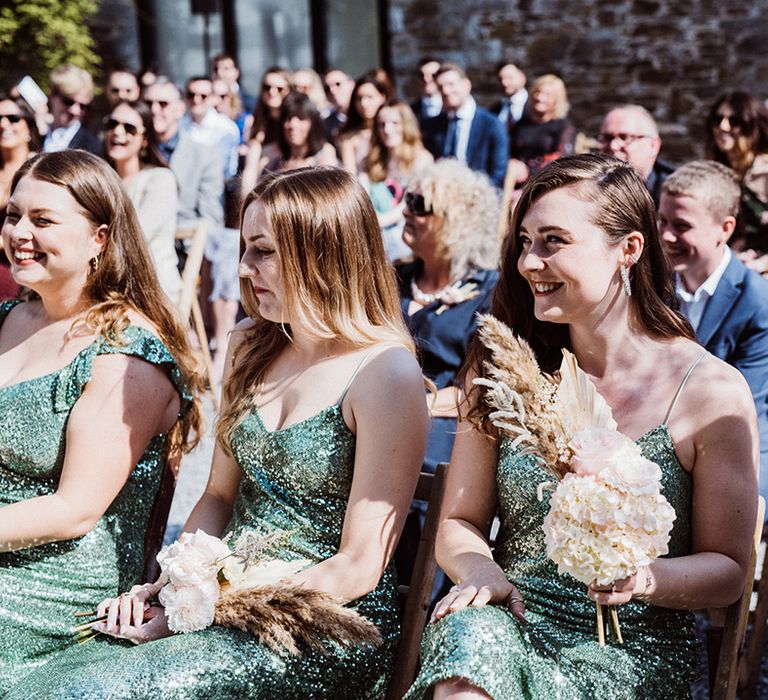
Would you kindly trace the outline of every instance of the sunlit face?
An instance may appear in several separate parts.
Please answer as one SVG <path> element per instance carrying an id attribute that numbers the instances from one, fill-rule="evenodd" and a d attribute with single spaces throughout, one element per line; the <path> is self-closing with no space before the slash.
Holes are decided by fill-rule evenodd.
<path id="1" fill-rule="evenodd" d="M 615 109 L 607 114 L 602 124 L 600 136 L 600 152 L 610 155 L 630 164 L 643 178 L 647 179 L 655 163 L 661 144 L 660 138 L 654 133 L 655 128 L 642 113 L 629 109 Z"/>
<path id="2" fill-rule="evenodd" d="M 379 110 L 376 120 L 376 125 L 380 139 L 386 148 L 391 149 L 399 147 L 403 142 L 404 129 L 402 116 L 396 108 L 392 107 L 384 107 Z"/>
<path id="3" fill-rule="evenodd" d="M 457 71 L 449 70 L 437 76 L 436 81 L 441 94 L 444 107 L 450 110 L 457 110 L 466 102 L 470 95 L 471 91 L 471 83 L 468 78 L 463 78 Z"/>
<path id="4" fill-rule="evenodd" d="M 53 128 L 67 128 L 72 125 L 75 121 L 82 121 L 93 98 L 92 92 L 87 89 L 83 89 L 72 95 L 63 95 L 56 92 L 52 93 L 50 98 L 51 112 L 53 119 Z"/>
<path id="5" fill-rule="evenodd" d="M 194 121 L 198 122 L 203 119 L 212 105 L 213 99 L 213 88 L 211 80 L 198 80 L 190 82 L 187 87 L 186 96 L 186 100 L 190 115 Z"/>
<path id="6" fill-rule="evenodd" d="M 547 83 L 543 83 L 534 90 L 531 96 L 531 104 L 530 109 L 537 115 L 546 119 L 552 118 L 556 101 L 556 90 L 554 85 Z"/>
<path id="7" fill-rule="evenodd" d="M 307 143 L 312 124 L 310 118 L 303 118 L 295 115 L 283 122 L 283 128 L 285 139 L 290 146 L 298 147 L 303 146 Z"/>
<path id="8" fill-rule="evenodd" d="M 184 113 L 184 104 L 180 98 L 175 87 L 170 84 L 159 84 L 155 83 L 146 88 L 144 92 L 144 98 L 151 110 L 154 129 L 161 142 L 171 138 L 177 131 L 179 122 Z"/>
<path id="9" fill-rule="evenodd" d="M 326 74 L 323 80 L 326 92 L 331 102 L 341 111 L 346 113 L 349 107 L 352 93 L 355 85 L 354 81 L 342 71 L 336 70 L 332 70 Z"/>
<path id="10" fill-rule="evenodd" d="M 0 100 L 0 148 L 7 149 L 15 149 L 29 143 L 31 136 L 27 122 L 22 117 L 22 113 L 19 107 L 11 100 Z"/>
<path id="11" fill-rule="evenodd" d="M 517 91 L 525 87 L 526 77 L 524 73 L 513 64 L 507 64 L 500 69 L 498 75 L 499 83 L 505 95 L 510 96 L 514 95 Z"/>
<path id="12" fill-rule="evenodd" d="M 239 265 L 239 276 L 247 280 L 257 301 L 259 313 L 263 318 L 276 323 L 284 323 L 288 321 L 285 315 L 283 286 L 280 263 L 273 236 L 272 229 L 266 210 L 260 202 L 254 200 L 244 212 L 242 232 L 245 249 Z"/>
<path id="13" fill-rule="evenodd" d="M 107 130 L 105 134 L 105 145 L 108 156 L 115 162 L 124 162 L 139 158 L 141 150 L 146 144 L 146 136 L 141 117 L 138 112 L 126 104 L 120 104 L 111 111 L 107 121 Z"/>
<path id="14" fill-rule="evenodd" d="M 63 293 L 67 290 L 83 291 L 90 269 L 90 260 L 98 255 L 106 239 L 105 226 L 96 229 L 69 192 L 63 187 L 28 176 L 21 178 L 7 205 L 7 215 L 2 228 L 3 247 L 11 265 L 12 274 L 16 282 L 41 294 Z"/>
<path id="15" fill-rule="evenodd" d="M 110 106 L 122 101 L 136 101 L 139 97 L 139 87 L 137 79 L 133 74 L 125 72 L 114 72 L 110 76 L 106 89 L 106 94 L 107 100 Z"/>
<path id="16" fill-rule="evenodd" d="M 314 78 L 312 74 L 306 71 L 299 70 L 293 73 L 292 78 L 293 86 L 296 91 L 311 97 L 315 84 Z"/>
<path id="17" fill-rule="evenodd" d="M 742 135 L 741 124 L 735 117 L 735 113 L 732 107 L 726 101 L 719 106 L 715 115 L 715 123 L 713 127 L 713 134 L 716 145 L 722 152 L 727 154 L 734 150 L 737 145 L 738 138 Z"/>
<path id="18" fill-rule="evenodd" d="M 290 92 L 290 84 L 281 74 L 275 73 L 268 73 L 264 78 L 262 85 L 261 98 L 270 109 L 276 110 L 280 108 L 285 97 Z"/>
<path id="19" fill-rule="evenodd" d="M 689 291 L 693 291 L 702 282 L 715 270 L 722 259 L 724 246 L 729 236 L 723 226 L 723 222 L 717 221 L 704 204 L 692 196 L 662 193 L 658 214 L 658 220 L 662 246 L 673 271 L 683 276 L 687 281 L 696 282 Z"/>
<path id="20" fill-rule="evenodd" d="M 355 99 L 355 107 L 362 118 L 367 121 L 373 120 L 378 110 L 386 99 L 372 83 L 363 83 L 358 88 Z"/>
<path id="21" fill-rule="evenodd" d="M 415 256 L 421 258 L 433 256 L 438 245 L 439 237 L 444 224 L 444 218 L 434 213 L 420 215 L 413 212 L 408 206 L 406 201 L 404 212 L 405 223 L 402 236 L 403 240 L 413 251 Z M 417 195 L 422 193 L 417 189 L 409 191 Z"/>
<path id="22" fill-rule="evenodd" d="M 611 246 L 605 232 L 591 222 L 596 212 L 596 205 L 579 199 L 566 187 L 549 192 L 533 203 L 521 222 L 519 240 L 521 253 L 518 259 L 518 270 L 529 284 L 534 298 L 534 313 L 537 320 L 569 324 L 590 318 L 601 318 L 609 309 L 612 301 L 621 293 L 619 269 L 625 261 L 621 246 Z"/>

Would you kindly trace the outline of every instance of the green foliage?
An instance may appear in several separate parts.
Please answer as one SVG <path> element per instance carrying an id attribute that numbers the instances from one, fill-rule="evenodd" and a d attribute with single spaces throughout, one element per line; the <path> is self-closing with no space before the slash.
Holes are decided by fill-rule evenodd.
<path id="1" fill-rule="evenodd" d="M 0 81 L 7 83 L 0 86 L 7 89 L 26 74 L 31 75 L 46 91 L 51 70 L 60 65 L 70 63 L 85 69 L 94 74 L 100 65 L 100 59 L 96 52 L 96 43 L 90 32 L 88 23 L 98 8 L 98 0 L 5 0 L 0 8 Z"/>

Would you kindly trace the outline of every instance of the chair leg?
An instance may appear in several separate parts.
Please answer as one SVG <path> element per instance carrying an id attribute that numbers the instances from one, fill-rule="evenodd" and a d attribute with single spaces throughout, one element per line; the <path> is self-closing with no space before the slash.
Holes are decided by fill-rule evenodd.
<path id="1" fill-rule="evenodd" d="M 756 696 L 756 691 L 759 678 L 764 647 L 766 628 L 766 621 L 768 617 L 768 571 L 766 567 L 767 551 L 764 557 L 759 579 L 757 599 L 757 604 L 754 614 L 749 642 L 744 656 L 742 660 L 742 666 L 740 676 L 742 681 L 740 695 L 743 700 L 754 700 Z"/>
<path id="2" fill-rule="evenodd" d="M 217 389 L 217 384 L 214 377 L 212 359 L 208 345 L 208 339 L 203 320 L 202 313 L 197 297 L 193 297 L 191 312 L 194 327 L 200 343 L 205 368 L 216 412 L 218 413 L 220 407 Z"/>

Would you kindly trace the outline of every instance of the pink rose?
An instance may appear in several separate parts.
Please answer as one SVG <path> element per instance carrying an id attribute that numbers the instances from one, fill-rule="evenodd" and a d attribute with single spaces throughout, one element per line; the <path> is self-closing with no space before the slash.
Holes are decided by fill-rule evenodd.
<path id="1" fill-rule="evenodd" d="M 573 453 L 570 463 L 574 473 L 580 476 L 593 475 L 598 475 L 601 471 L 618 462 L 633 460 L 640 456 L 640 448 L 631 440 L 615 430 L 604 428 L 589 428 L 576 432 L 569 445 Z"/>

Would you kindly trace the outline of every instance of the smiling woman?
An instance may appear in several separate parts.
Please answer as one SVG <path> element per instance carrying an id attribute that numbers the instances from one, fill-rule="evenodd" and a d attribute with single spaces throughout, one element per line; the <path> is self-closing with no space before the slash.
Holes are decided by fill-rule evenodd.
<path id="1" fill-rule="evenodd" d="M 571 350 L 587 377 L 608 404 L 619 431 L 635 439 L 643 454 L 662 469 L 662 493 L 677 512 L 667 555 L 608 586 L 584 585 L 559 571 L 547 554 L 543 524 L 551 502 L 540 486 L 552 476 L 539 457 L 494 425 L 493 409 L 478 379 L 499 379 L 508 347 L 493 346 L 498 337 L 475 338 L 464 371 L 467 401 L 462 404 L 437 541 L 437 560 L 456 584 L 438 605 L 423 642 L 421 672 L 406 698 L 515 698 L 520 700 L 559 697 L 575 700 L 634 700 L 639 697 L 686 699 L 699 664 L 691 610 L 729 605 L 741 594 L 757 507 L 757 423 L 751 395 L 739 372 L 702 350 L 686 320 L 667 305 L 674 295 L 656 227 L 654 203 L 634 168 L 612 158 L 588 155 L 563 158 L 545 167 L 526 184 L 515 210 L 502 254 L 502 268 L 490 312 L 529 343 L 542 370 L 551 374 L 560 366 L 563 349 Z M 619 606 L 624 643 L 599 647 L 594 628 L 594 602 Z M 492 552 L 487 540 L 494 514 L 499 513 L 500 529 Z M 512 414 L 504 414 L 504 420 L 526 429 Z"/>
<path id="2" fill-rule="evenodd" d="M 74 611 L 91 608 L 99 599 L 135 582 L 141 572 L 146 529 L 168 450 L 191 446 L 190 431 L 199 428 L 199 408 L 192 395 L 200 386 L 185 336 L 161 294 L 132 207 L 115 173 L 99 158 L 78 150 L 41 155 L 25 163 L 14 178 L 1 238 L 16 280 L 30 290 L 23 301 L 0 304 L 0 520 L 0 686 L 4 691 L 30 671 L 40 668 L 57 652 L 70 645 Z"/>
<path id="3" fill-rule="evenodd" d="M 146 239 L 162 289 L 175 304 L 178 300 L 181 288 L 181 280 L 178 270 L 178 260 L 175 249 L 175 235 L 177 223 L 177 209 L 178 187 L 175 176 L 161 156 L 150 107 L 143 101 L 130 102 L 117 102 L 104 122 L 105 134 L 104 144 L 106 159 L 117 171 L 137 212 L 139 223 Z"/>

